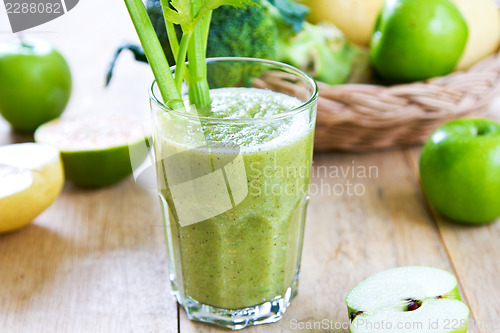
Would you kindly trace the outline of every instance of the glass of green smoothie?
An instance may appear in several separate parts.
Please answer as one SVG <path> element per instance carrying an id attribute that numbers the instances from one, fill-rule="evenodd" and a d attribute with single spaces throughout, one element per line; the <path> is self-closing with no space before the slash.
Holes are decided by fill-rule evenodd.
<path id="1" fill-rule="evenodd" d="M 185 101 L 163 101 L 155 82 L 150 88 L 150 98 L 154 127 L 154 145 L 160 201 L 163 213 L 170 277 L 173 293 L 191 319 L 215 324 L 233 329 L 239 329 L 252 325 L 275 322 L 281 318 L 297 291 L 311 168 L 318 92 L 314 80 L 305 73 L 288 65 L 272 61 L 248 58 L 208 58 L 207 73 L 212 107 L 205 110 L 198 110 L 187 102 L 188 90 L 184 87 Z"/>

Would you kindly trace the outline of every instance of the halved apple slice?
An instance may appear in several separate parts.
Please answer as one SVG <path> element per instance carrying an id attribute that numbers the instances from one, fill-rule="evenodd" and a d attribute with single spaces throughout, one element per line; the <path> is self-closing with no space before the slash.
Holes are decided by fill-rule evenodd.
<path id="1" fill-rule="evenodd" d="M 467 332 L 469 312 L 468 307 L 461 301 L 456 278 L 451 273 L 437 268 L 421 266 L 408 266 L 391 269 L 374 275 L 361 282 L 349 292 L 346 299 L 351 326 L 351 332 L 376 333 L 409 333 L 418 332 L 453 333 Z"/>
<path id="2" fill-rule="evenodd" d="M 122 114 L 101 114 L 93 113 L 55 119 L 40 126 L 34 133 L 34 138 L 36 142 L 50 145 L 60 150 L 66 179 L 78 186 L 85 187 L 95 187 L 108 186 L 124 179 L 133 172 L 131 162 L 132 158 L 137 162 L 145 159 L 148 154 L 147 142 L 150 137 L 145 131 L 141 122 L 134 117 Z M 131 157 L 131 153 L 136 155 Z"/>
<path id="3" fill-rule="evenodd" d="M 0 233 L 11 231 L 25 226 L 49 206 L 57 197 L 61 191 L 64 181 L 64 176 L 62 164 L 58 150 L 50 146 L 32 143 L 6 145 L 0 147 Z"/>

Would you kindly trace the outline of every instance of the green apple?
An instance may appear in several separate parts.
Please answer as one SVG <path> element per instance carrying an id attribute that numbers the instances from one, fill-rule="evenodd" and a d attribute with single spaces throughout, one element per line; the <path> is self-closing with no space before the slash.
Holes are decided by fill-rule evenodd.
<path id="1" fill-rule="evenodd" d="M 448 0 L 387 0 L 377 20 L 371 42 L 371 58 L 373 66 L 382 79 L 391 82 L 405 82 L 423 80 L 434 77 L 445 75 L 453 71 L 465 48 L 468 35 L 468 25 L 456 6 Z"/>
<path id="2" fill-rule="evenodd" d="M 16 40 L 9 43 L 0 43 L 0 113 L 12 126 L 17 131 L 32 132 L 41 124 L 57 117 L 64 111 L 71 93 L 71 76 L 69 66 L 61 54 L 45 41 L 37 40 Z"/>
<path id="3" fill-rule="evenodd" d="M 455 276 L 444 270 L 432 267 L 420 266 L 407 266 L 387 270 L 374 275 L 366 279 L 353 288 L 346 297 L 349 317 L 351 321 L 350 332 L 357 333 L 418 333 L 422 332 L 459 333 L 467 333 L 469 309 L 461 300 Z"/>
<path id="4" fill-rule="evenodd" d="M 420 174 L 422 189 L 429 202 L 443 215 L 448 218 L 459 222 L 480 224 L 491 222 L 500 217 L 500 124 L 492 120 L 477 118 L 462 118 L 445 124 L 433 132 L 425 144 L 421 154 L 420 163 Z"/>
<path id="5" fill-rule="evenodd" d="M 131 153 L 137 165 L 146 158 L 148 151 L 140 148 L 147 146 L 145 142 L 149 137 L 139 122 L 135 118 L 121 114 L 88 114 L 84 116 L 63 117 L 53 120 L 39 127 L 34 134 L 35 141 L 56 147 L 61 153 L 66 179 L 81 187 L 99 187 L 111 185 L 129 176 L 133 171 L 131 161 Z"/>

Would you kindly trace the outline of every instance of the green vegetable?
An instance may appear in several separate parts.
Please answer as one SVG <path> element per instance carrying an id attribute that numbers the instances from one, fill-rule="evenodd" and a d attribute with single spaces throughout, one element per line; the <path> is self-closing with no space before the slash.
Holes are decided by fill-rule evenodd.
<path id="1" fill-rule="evenodd" d="M 261 5 L 267 9 L 269 14 L 273 18 L 280 29 L 280 34 L 285 35 L 292 33 L 296 33 L 300 31 L 305 20 L 305 18 L 309 11 L 307 6 L 297 3 L 292 0 L 262 0 Z"/>
<path id="2" fill-rule="evenodd" d="M 157 0 L 146 0 L 146 9 L 149 17 L 155 30 L 165 54 L 169 64 L 174 65 L 175 61 L 169 42 L 167 32 L 165 28 L 166 27 L 161 8 L 161 2 Z M 179 26 L 177 30 L 177 38 L 180 39 L 182 35 L 182 31 Z"/>
<path id="3" fill-rule="evenodd" d="M 210 28 L 207 46 L 207 57 L 231 56 L 250 57 L 269 59 L 274 59 L 276 51 L 275 45 L 278 35 L 278 30 L 273 18 L 268 14 L 267 10 L 260 5 L 261 0 L 254 0 L 260 6 L 252 6 L 245 8 L 238 8 L 231 6 L 222 6 L 213 12 Z M 160 40 L 169 63 L 175 63 L 174 57 L 170 47 L 161 8 L 158 0 L 147 0 L 146 4 L 147 10 L 156 32 Z M 176 37 L 180 39 L 182 35 L 182 30 L 179 26 L 175 26 Z"/>
<path id="4" fill-rule="evenodd" d="M 210 29 L 209 40 L 207 47 L 207 57 L 229 56 L 242 57 L 250 57 L 268 59 L 276 59 L 276 54 L 275 43 L 278 37 L 278 29 L 272 17 L 268 15 L 267 10 L 260 6 L 249 7 L 245 9 L 241 9 L 227 6 L 222 6 L 213 13 Z"/>
<path id="5" fill-rule="evenodd" d="M 303 70 L 318 80 L 332 85 L 344 83 L 349 77 L 353 68 L 353 63 L 358 54 L 358 50 L 353 46 L 347 42 L 341 32 L 332 24 L 313 25 L 305 21 L 300 32 L 285 39 L 280 39 L 278 59 Z"/>
<path id="6" fill-rule="evenodd" d="M 179 101 L 178 105 L 182 108 L 181 97 L 181 86 L 184 79 L 188 82 L 190 103 L 196 105 L 199 113 L 203 116 L 210 107 L 210 97 L 207 79 L 206 56 L 207 41 L 212 11 L 223 5 L 230 5 L 236 7 L 245 7 L 245 5 L 254 5 L 253 0 L 162 0 L 161 2 L 165 25 L 171 49 L 177 64 L 174 77 L 169 69 L 170 65 L 166 58 L 165 54 L 144 6 L 141 0 L 124 0 L 154 75 L 163 98 L 164 102 Z M 174 30 L 174 24 L 179 26 L 182 30 L 182 36 L 179 41 Z M 186 66 L 186 56 L 190 66 Z"/>
<path id="7" fill-rule="evenodd" d="M 213 12 L 207 47 L 207 57 L 232 56 L 254 57 L 280 61 L 288 63 L 307 72 L 315 78 L 328 84 L 338 84 L 346 82 L 353 71 L 353 64 L 357 62 L 366 62 L 361 50 L 347 41 L 339 30 L 334 25 L 315 25 L 305 22 L 305 17 L 309 11 L 307 7 L 290 0 L 253 0 L 259 5 L 245 8 L 237 8 L 230 6 L 222 6 Z M 157 0 L 147 0 L 146 5 L 148 14 L 152 21 L 166 56 L 170 64 L 175 63 L 174 53 L 171 48 L 162 13 L 162 9 Z M 182 37 L 182 27 L 177 26 L 170 26 L 174 42 Z M 132 49 L 138 59 L 141 54 Z"/>
<path id="8" fill-rule="evenodd" d="M 143 47 L 148 61 L 150 65 L 156 80 L 162 96 L 165 102 L 171 100 L 181 100 L 181 94 L 175 87 L 174 79 L 169 67 L 169 65 L 162 50 L 161 45 L 157 37 L 153 27 L 150 21 L 144 6 L 141 0 L 125 0 L 125 3 L 139 37 L 141 44 Z"/>
<path id="9" fill-rule="evenodd" d="M 332 85 L 345 83 L 353 69 L 353 64 L 358 54 L 358 50 L 346 40 L 340 30 L 332 24 L 314 25 L 304 21 L 305 16 L 308 12 L 307 7 L 289 0 L 262 0 L 262 4 L 268 10 L 268 15 L 272 17 L 279 31 L 278 37 L 275 43 L 276 55 L 277 60 L 290 64 L 306 72 L 318 80 Z"/>

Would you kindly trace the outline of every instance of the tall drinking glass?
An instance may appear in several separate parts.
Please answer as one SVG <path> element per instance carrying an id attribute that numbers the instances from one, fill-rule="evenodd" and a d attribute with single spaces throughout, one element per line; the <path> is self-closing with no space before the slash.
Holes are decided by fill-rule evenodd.
<path id="1" fill-rule="evenodd" d="M 163 213 L 170 277 L 173 293 L 191 319 L 237 329 L 251 325 L 275 322 L 281 318 L 297 291 L 313 149 L 313 141 L 317 102 L 317 85 L 308 75 L 288 65 L 271 61 L 247 58 L 207 58 L 207 70 L 213 110 L 202 112 L 187 104 L 184 110 L 179 108 L 179 101 L 162 101 L 155 82 L 150 89 L 150 98 L 154 127 L 154 144 L 160 201 Z"/>

